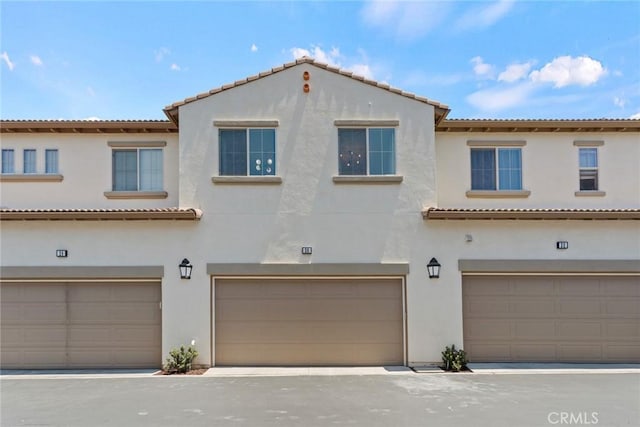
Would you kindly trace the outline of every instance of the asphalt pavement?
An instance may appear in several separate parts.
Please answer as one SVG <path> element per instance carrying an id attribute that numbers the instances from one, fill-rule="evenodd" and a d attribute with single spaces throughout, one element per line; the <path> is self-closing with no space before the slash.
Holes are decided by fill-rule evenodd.
<path id="1" fill-rule="evenodd" d="M 610 373 L 602 370 L 589 373 L 552 372 L 544 374 L 438 373 L 391 372 L 385 375 L 204 376 L 106 375 L 102 376 L 64 375 L 41 377 L 36 375 L 16 376 L 0 376 L 0 423 L 3 427 L 18 426 L 259 426 L 473 426 L 510 427 L 582 425 L 615 426 L 640 426 L 640 374 L 636 371 Z"/>

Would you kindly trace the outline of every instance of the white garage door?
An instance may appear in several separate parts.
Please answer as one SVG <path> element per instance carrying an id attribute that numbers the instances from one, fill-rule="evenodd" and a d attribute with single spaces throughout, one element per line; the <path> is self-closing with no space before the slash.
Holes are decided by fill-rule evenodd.
<path id="1" fill-rule="evenodd" d="M 463 284 L 464 345 L 471 361 L 480 362 L 513 361 L 576 362 L 640 362 L 640 277 L 634 276 L 464 276 Z"/>
<path id="2" fill-rule="evenodd" d="M 402 281 L 398 279 L 215 279 L 215 365 L 403 365 L 403 324 Z"/>
<path id="3" fill-rule="evenodd" d="M 124 283 L 4 283 L 0 284 L 1 328 L 0 365 L 4 368 L 70 368 L 157 367 L 161 365 L 161 288 L 159 283 L 130 282 Z"/>

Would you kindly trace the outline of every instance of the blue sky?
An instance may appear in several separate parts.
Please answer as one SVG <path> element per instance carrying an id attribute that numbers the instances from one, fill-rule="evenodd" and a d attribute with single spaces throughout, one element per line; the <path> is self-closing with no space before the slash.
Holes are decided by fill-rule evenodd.
<path id="1" fill-rule="evenodd" d="M 0 43 L 1 119 L 165 119 L 162 109 L 169 104 L 307 55 L 448 105 L 452 110 L 448 118 L 640 118 L 640 2 L 596 1 L 439 1 L 396 1 L 183 2 L 1 1 Z"/>

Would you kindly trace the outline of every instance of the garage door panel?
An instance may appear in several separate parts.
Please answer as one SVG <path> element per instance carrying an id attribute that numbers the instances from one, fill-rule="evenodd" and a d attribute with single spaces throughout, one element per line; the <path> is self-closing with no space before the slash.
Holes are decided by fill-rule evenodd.
<path id="1" fill-rule="evenodd" d="M 558 324 L 557 338 L 562 339 L 589 339 L 600 340 L 603 336 L 603 324 L 596 321 L 559 321 Z"/>
<path id="2" fill-rule="evenodd" d="M 471 361 L 523 361 L 636 362 L 640 360 L 637 349 L 640 345 L 640 281 L 639 277 L 613 276 L 580 277 L 564 276 L 545 276 L 538 281 L 526 276 L 468 276 L 463 278 L 463 306 L 464 344 Z M 553 295 L 539 295 L 528 290 L 527 286 L 540 286 L 540 283 L 553 283 Z M 510 305 L 510 311 L 491 309 Z M 502 295 L 494 292 L 501 286 L 506 290 Z"/>
<path id="3" fill-rule="evenodd" d="M 558 280 L 558 295 L 574 296 L 578 297 L 589 296 L 596 296 L 600 295 L 600 278 L 590 278 L 582 276 L 574 278 L 565 277 Z"/>
<path id="4" fill-rule="evenodd" d="M 632 298 L 621 299 L 617 298 L 608 300 L 604 302 L 604 315 L 611 316 L 618 318 L 638 318 L 640 315 L 640 296 L 636 298 L 630 297 Z"/>
<path id="5" fill-rule="evenodd" d="M 500 315 L 507 315 L 511 312 L 511 307 L 508 301 L 497 301 L 492 298 L 487 298 L 479 295 L 477 298 L 471 299 L 465 298 L 464 304 L 465 312 L 469 314 L 470 318 L 475 316 L 477 314 L 482 314 L 488 312 L 494 313 L 495 317 L 500 317 Z"/>
<path id="6" fill-rule="evenodd" d="M 640 341 L 640 322 L 632 320 L 625 321 L 608 321 L 605 323 L 606 331 L 606 336 L 613 340 L 618 340 L 622 338 L 636 338 Z"/>
<path id="7" fill-rule="evenodd" d="M 16 284 L 4 283 L 0 284 L 3 294 L 12 294 L 12 302 L 3 301 L 3 313 L 8 322 L 2 321 L 1 342 L 2 358 L 0 362 L 3 368 L 62 368 L 103 367 L 157 367 L 161 362 L 161 313 L 159 305 L 161 292 L 159 283 L 146 283 L 110 282 L 88 283 L 66 283 L 44 284 L 24 283 Z M 40 301 L 43 295 L 55 295 L 57 300 L 49 302 Z M 123 364 L 117 360 L 136 360 L 135 365 Z M 131 289 L 132 300 L 126 300 L 127 289 Z M 60 300 L 59 296 L 66 296 L 69 300 Z M 146 354 L 146 359 L 142 360 L 140 354 Z M 143 299 L 141 292 L 146 294 Z"/>
<path id="8" fill-rule="evenodd" d="M 551 361 L 557 359 L 557 349 L 555 345 L 541 345 L 537 343 L 522 343 L 511 346 L 511 354 L 508 360 L 516 359 L 517 360 L 527 359 L 531 361 Z"/>
<path id="9" fill-rule="evenodd" d="M 523 340 L 531 340 L 538 339 L 554 335 L 556 326 L 555 322 L 552 320 L 523 320 L 521 321 L 514 322 L 514 336 L 516 336 Z"/>
<path id="10" fill-rule="evenodd" d="M 0 321 L 5 325 L 23 324 L 64 324 L 66 321 L 66 307 L 64 303 L 59 303 L 53 302 L 51 303 L 4 303 L 1 307 Z"/>
<path id="11" fill-rule="evenodd" d="M 509 281 L 512 291 L 515 295 L 538 296 L 549 296 L 554 294 L 555 284 L 553 278 L 547 277 L 536 278 L 532 277 L 527 279 Z"/>
<path id="12" fill-rule="evenodd" d="M 601 309 L 600 310 L 601 304 L 599 298 L 581 298 L 578 297 L 570 299 L 563 299 L 558 302 L 558 315 L 564 315 L 568 316 L 579 315 L 587 317 L 591 317 L 595 316 L 600 317 Z"/>
<path id="13" fill-rule="evenodd" d="M 399 279 L 246 279 L 215 279 L 215 298 L 215 364 L 220 365 L 353 365 L 362 364 L 403 363 L 402 287 Z"/>
<path id="14" fill-rule="evenodd" d="M 595 360 L 602 360 L 602 346 L 598 344 L 558 344 L 558 359 L 561 361 L 572 361 L 583 362 Z"/>
<path id="15" fill-rule="evenodd" d="M 640 297 L 640 278 L 632 277 L 622 277 L 618 278 L 611 278 L 601 284 L 602 291 L 607 295 L 614 297 L 622 297 L 626 298 L 631 297 Z"/>
<path id="16" fill-rule="evenodd" d="M 465 294 L 470 296 L 483 295 L 507 295 L 511 293 L 511 284 L 507 281 L 496 281 L 491 278 L 477 277 L 473 277 L 473 283 L 469 283 L 465 290 Z"/>
<path id="17" fill-rule="evenodd" d="M 0 300 L 4 303 L 13 303 L 64 302 L 66 299 L 66 289 L 64 285 L 54 284 L 29 284 L 29 286 L 24 286 L 24 284 L 13 283 L 7 283 L 0 286 Z"/>
<path id="18" fill-rule="evenodd" d="M 510 305 L 511 309 L 509 312 L 510 314 L 515 313 L 522 317 L 539 318 L 547 317 L 549 314 L 553 314 L 556 310 L 554 299 L 550 298 L 538 299 L 529 299 L 513 298 Z"/>
<path id="19" fill-rule="evenodd" d="M 604 352 L 607 359 L 612 361 L 629 362 L 637 363 L 640 359 L 640 344 L 637 345 L 620 343 L 607 346 Z"/>
<path id="20" fill-rule="evenodd" d="M 479 340 L 490 338 L 499 339 L 509 339 L 512 335 L 511 331 L 512 327 L 510 322 L 497 319 L 484 320 L 474 319 L 472 320 L 468 319 L 464 326 L 466 336 Z"/>

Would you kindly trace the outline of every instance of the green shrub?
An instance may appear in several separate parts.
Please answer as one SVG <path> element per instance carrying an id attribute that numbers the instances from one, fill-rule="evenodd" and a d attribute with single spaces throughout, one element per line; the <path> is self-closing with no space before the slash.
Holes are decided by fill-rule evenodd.
<path id="1" fill-rule="evenodd" d="M 191 370 L 193 360 L 198 356 L 198 352 L 190 345 L 186 350 L 184 346 L 182 346 L 178 349 L 174 349 L 170 351 L 170 355 L 167 359 L 164 368 L 167 373 L 185 373 Z"/>
<path id="2" fill-rule="evenodd" d="M 444 365 L 442 368 L 447 371 L 458 372 L 467 368 L 467 364 L 468 362 L 465 351 L 461 349 L 456 349 L 454 344 L 450 347 L 445 347 L 445 349 L 442 353 L 442 358 Z"/>

